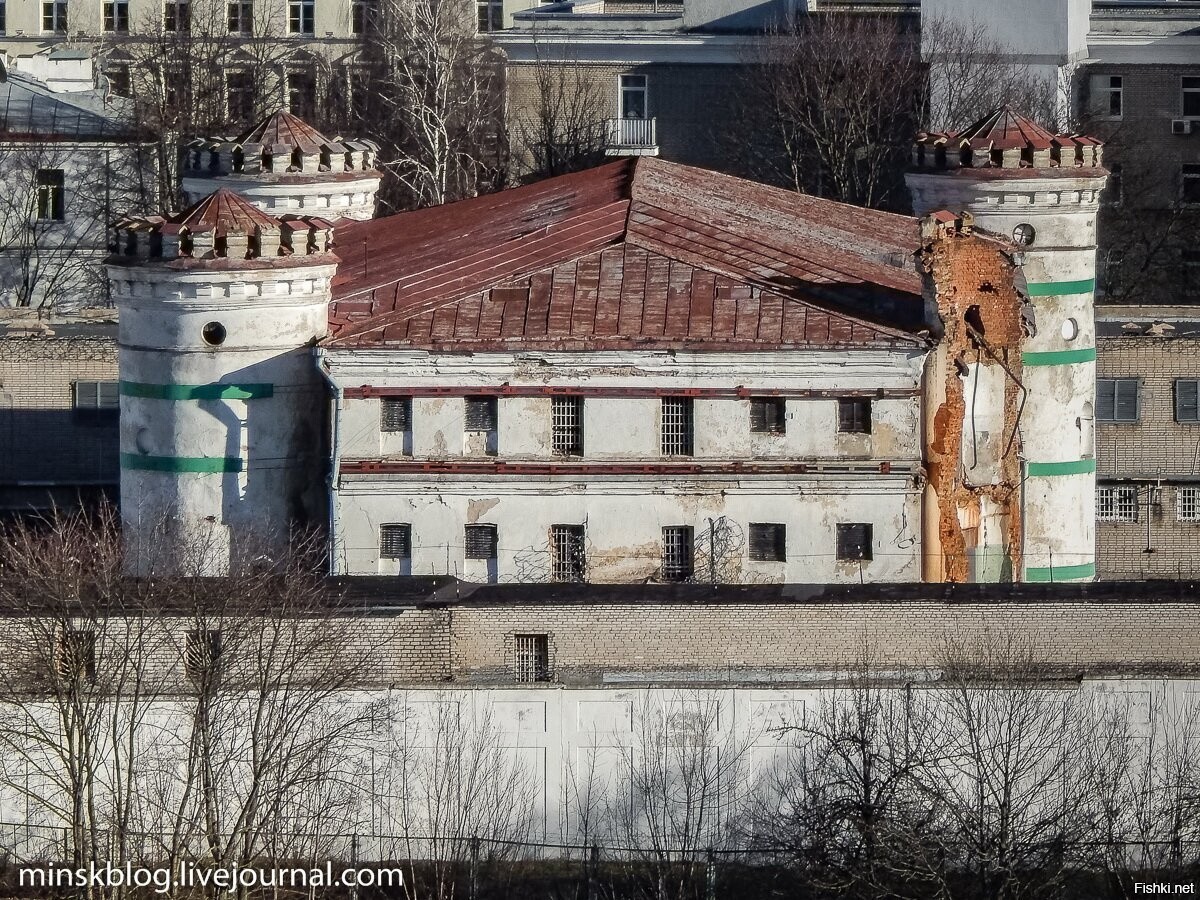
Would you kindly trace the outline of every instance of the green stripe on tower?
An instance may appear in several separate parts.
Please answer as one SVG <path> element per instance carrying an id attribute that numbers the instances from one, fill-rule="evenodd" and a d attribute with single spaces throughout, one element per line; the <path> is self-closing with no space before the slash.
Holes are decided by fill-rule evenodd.
<path id="1" fill-rule="evenodd" d="M 173 384 L 157 384 L 125 381 L 121 381 L 119 389 L 121 395 L 140 398 L 172 400 L 211 400 L 234 399 L 244 400 L 271 397 L 273 393 L 273 384 L 225 384 L 213 383 L 201 385 Z"/>
<path id="2" fill-rule="evenodd" d="M 1025 578 L 1027 582 L 1045 583 L 1087 579 L 1094 578 L 1096 574 L 1095 562 L 1077 565 L 1046 567 L 1030 567 L 1026 569 Z"/>
<path id="3" fill-rule="evenodd" d="M 123 453 L 119 456 L 122 469 L 176 473 L 219 473 L 240 472 L 243 468 L 243 460 L 235 457 L 214 458 L 206 457 L 153 456 L 127 453 Z"/>
<path id="4" fill-rule="evenodd" d="M 1027 466 L 1027 475 L 1032 476 L 1057 476 L 1094 473 L 1096 469 L 1096 460 L 1092 458 L 1072 461 L 1043 463 L 1029 462 Z"/>
<path id="5" fill-rule="evenodd" d="M 1093 347 L 1071 350 L 1026 352 L 1022 354 L 1023 365 L 1032 367 L 1041 366 L 1054 366 L 1094 362 L 1097 357 L 1097 350 Z"/>
<path id="6" fill-rule="evenodd" d="M 1095 278 L 1090 278 L 1072 281 L 1051 282 L 1041 283 L 1027 283 L 1027 291 L 1030 296 L 1058 296 L 1093 292 L 1095 287 Z"/>

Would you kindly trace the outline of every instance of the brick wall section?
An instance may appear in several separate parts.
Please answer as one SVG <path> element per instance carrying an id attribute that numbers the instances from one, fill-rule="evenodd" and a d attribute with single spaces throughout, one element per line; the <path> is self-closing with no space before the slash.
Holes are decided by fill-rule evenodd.
<path id="1" fill-rule="evenodd" d="M 1140 486 L 1138 520 L 1133 523 L 1097 522 L 1097 567 L 1100 578 L 1159 577 L 1187 576 L 1200 571 L 1195 551 L 1200 541 L 1200 523 L 1177 521 L 1177 488 L 1185 484 L 1200 485 L 1200 424 L 1175 422 L 1174 381 L 1179 378 L 1200 379 L 1200 339 L 1141 336 L 1124 336 L 1100 340 L 1098 348 L 1098 378 L 1136 377 L 1140 379 L 1140 418 L 1135 423 L 1097 423 L 1097 458 L 1099 483 L 1125 478 Z M 1148 505 L 1148 488 L 1161 480 L 1160 503 Z M 1146 513 L 1150 516 L 1150 545 L 1155 552 L 1146 554 L 1147 540 Z"/>

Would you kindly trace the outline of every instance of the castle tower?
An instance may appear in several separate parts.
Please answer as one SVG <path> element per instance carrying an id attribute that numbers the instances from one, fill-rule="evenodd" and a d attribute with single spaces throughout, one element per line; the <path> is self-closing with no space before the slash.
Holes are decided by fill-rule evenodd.
<path id="1" fill-rule="evenodd" d="M 121 504 L 129 573 L 173 572 L 216 575 L 278 551 L 298 529 L 323 526 L 324 402 L 320 379 L 310 346 L 326 333 L 331 280 L 336 270 L 330 222 L 320 218 L 272 217 L 229 190 L 220 190 L 177 215 L 127 218 L 117 224 L 115 249 L 108 266 L 112 292 L 120 311 L 119 337 Z"/>
<path id="2" fill-rule="evenodd" d="M 1027 581 L 1085 581 L 1095 576 L 1095 483 L 1094 414 L 1096 349 L 1094 315 L 1096 224 L 1100 195 L 1106 179 L 1100 142 L 1089 137 L 1054 135 L 1005 107 L 960 133 L 921 135 L 914 149 L 914 170 L 906 177 L 918 216 L 937 210 L 971 214 L 975 228 L 1006 238 L 1015 245 L 1033 313 L 1023 340 L 1020 371 L 1008 373 L 1014 384 L 1022 478 L 1020 570 L 1012 576 Z"/>
<path id="3" fill-rule="evenodd" d="M 216 137 L 191 141 L 186 152 L 182 188 L 188 203 L 195 203 L 222 187 L 236 192 L 262 210 L 273 215 L 316 215 L 332 220 L 343 218 L 367 220 L 374 216 L 376 196 L 382 178 L 374 167 L 377 145 L 369 140 L 355 141 L 327 137 L 297 117 L 283 110 L 263 119 L 235 138 Z"/>

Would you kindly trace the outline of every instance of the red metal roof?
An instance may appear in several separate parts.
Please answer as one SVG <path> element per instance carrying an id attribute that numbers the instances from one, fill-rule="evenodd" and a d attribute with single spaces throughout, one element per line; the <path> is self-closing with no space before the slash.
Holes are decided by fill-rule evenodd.
<path id="1" fill-rule="evenodd" d="M 338 229 L 335 250 L 343 262 L 334 283 L 330 344 L 334 346 L 398 346 L 434 349 L 586 349 L 675 347 L 765 349 L 796 346 L 919 345 L 923 311 L 920 279 L 911 258 L 918 245 L 917 220 L 827 201 L 650 158 L 622 161 L 488 196 Z"/>
<path id="2" fill-rule="evenodd" d="M 957 144 L 965 142 L 975 149 L 1050 149 L 1056 139 L 1054 134 L 1018 113 L 1008 106 L 1004 106 L 991 113 L 954 136 Z"/>
<path id="3" fill-rule="evenodd" d="M 222 188 L 202 199 L 181 213 L 170 217 L 171 223 L 178 227 L 186 226 L 192 232 L 213 229 L 217 238 L 223 237 L 230 233 L 254 235 L 256 226 L 271 229 L 279 229 L 279 220 L 260 210 L 238 194 L 228 189 Z"/>
<path id="4" fill-rule="evenodd" d="M 281 110 L 266 117 L 236 137 L 236 143 L 240 145 L 254 144 L 270 146 L 286 146 L 291 149 L 298 149 L 305 154 L 318 154 L 322 147 L 329 143 L 329 139 L 303 120 L 289 112 Z"/>

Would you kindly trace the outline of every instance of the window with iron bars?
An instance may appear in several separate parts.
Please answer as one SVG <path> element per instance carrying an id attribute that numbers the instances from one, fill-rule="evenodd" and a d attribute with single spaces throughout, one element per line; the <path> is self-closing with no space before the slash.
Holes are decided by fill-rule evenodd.
<path id="1" fill-rule="evenodd" d="M 550 539 L 552 562 L 551 578 L 554 582 L 584 582 L 586 578 L 586 565 L 584 525 L 552 525 L 550 531 Z"/>
<path id="2" fill-rule="evenodd" d="M 296 34 L 313 35 L 314 31 L 315 0 L 289 0 L 289 33 Z"/>
<path id="3" fill-rule="evenodd" d="M 663 579 L 669 581 L 683 581 L 694 575 L 693 530 L 690 526 L 669 526 L 662 529 L 663 544 L 662 573 Z"/>
<path id="4" fill-rule="evenodd" d="M 171 32 L 186 32 L 190 30 L 191 20 L 190 16 L 191 12 L 189 0 L 168 0 L 164 5 L 164 30 Z"/>
<path id="5" fill-rule="evenodd" d="M 749 559 L 757 561 L 764 561 L 781 562 L 786 561 L 786 532 L 784 524 L 772 523 L 750 523 L 749 528 Z"/>
<path id="6" fill-rule="evenodd" d="M 380 558 L 400 560 L 405 559 L 411 559 L 411 524 L 385 524 L 380 526 Z"/>
<path id="7" fill-rule="evenodd" d="M 514 666 L 517 681 L 521 683 L 531 683 L 546 682 L 550 680 L 549 648 L 548 634 L 516 634 L 514 638 Z"/>
<path id="8" fill-rule="evenodd" d="M 232 34 L 249 34 L 253 32 L 253 0 L 232 0 L 228 4 L 228 32 Z"/>
<path id="9" fill-rule="evenodd" d="M 128 0 L 106 0 L 103 5 L 103 31 L 110 33 L 129 33 L 129 5 Z"/>
<path id="10" fill-rule="evenodd" d="M 96 674 L 96 636 L 93 630 L 69 629 L 61 629 L 56 636 L 55 658 L 54 663 L 57 675 L 64 680 L 84 680 L 94 683 Z"/>
<path id="11" fill-rule="evenodd" d="M 495 431 L 497 427 L 497 398 L 484 396 L 470 396 L 465 399 L 465 430 L 471 432 L 482 432 Z"/>
<path id="12" fill-rule="evenodd" d="M 480 525 L 465 525 L 465 555 L 467 559 L 491 560 L 497 558 L 498 539 L 496 526 L 488 524 Z"/>
<path id="13" fill-rule="evenodd" d="M 572 396 L 563 397 L 557 396 L 552 398 L 552 446 L 555 453 L 560 455 L 577 456 L 583 454 L 583 398 Z"/>
<path id="14" fill-rule="evenodd" d="M 694 452 L 694 431 L 693 402 L 691 398 L 665 397 L 662 401 L 661 416 L 662 454 L 669 456 L 691 456 Z"/>
<path id="15" fill-rule="evenodd" d="M 185 672 L 193 681 L 210 679 L 217 674 L 222 648 L 222 636 L 220 630 L 199 629 L 187 631 L 183 662 Z"/>
<path id="16" fill-rule="evenodd" d="M 786 428 L 785 421 L 785 402 L 783 398 L 767 397 L 769 398 L 750 398 L 750 413 L 751 431 L 755 433 L 784 433 Z"/>
<path id="17" fill-rule="evenodd" d="M 839 398 L 838 403 L 838 425 L 837 429 L 839 433 L 856 433 L 869 434 L 871 430 L 872 404 L 870 398 L 854 397 L 852 398 Z"/>
<path id="18" fill-rule="evenodd" d="M 1138 487 L 1134 485 L 1109 485 L 1097 487 L 1096 515 L 1097 521 L 1112 522 L 1135 523 L 1138 519 Z"/>
<path id="19" fill-rule="evenodd" d="M 1200 486 L 1178 486 L 1176 490 L 1176 512 L 1177 520 L 1183 522 L 1200 522 Z"/>
<path id="20" fill-rule="evenodd" d="M 380 414 L 380 427 L 382 432 L 404 432 L 411 429 L 411 398 L 403 397 L 389 397 L 381 399 Z"/>

